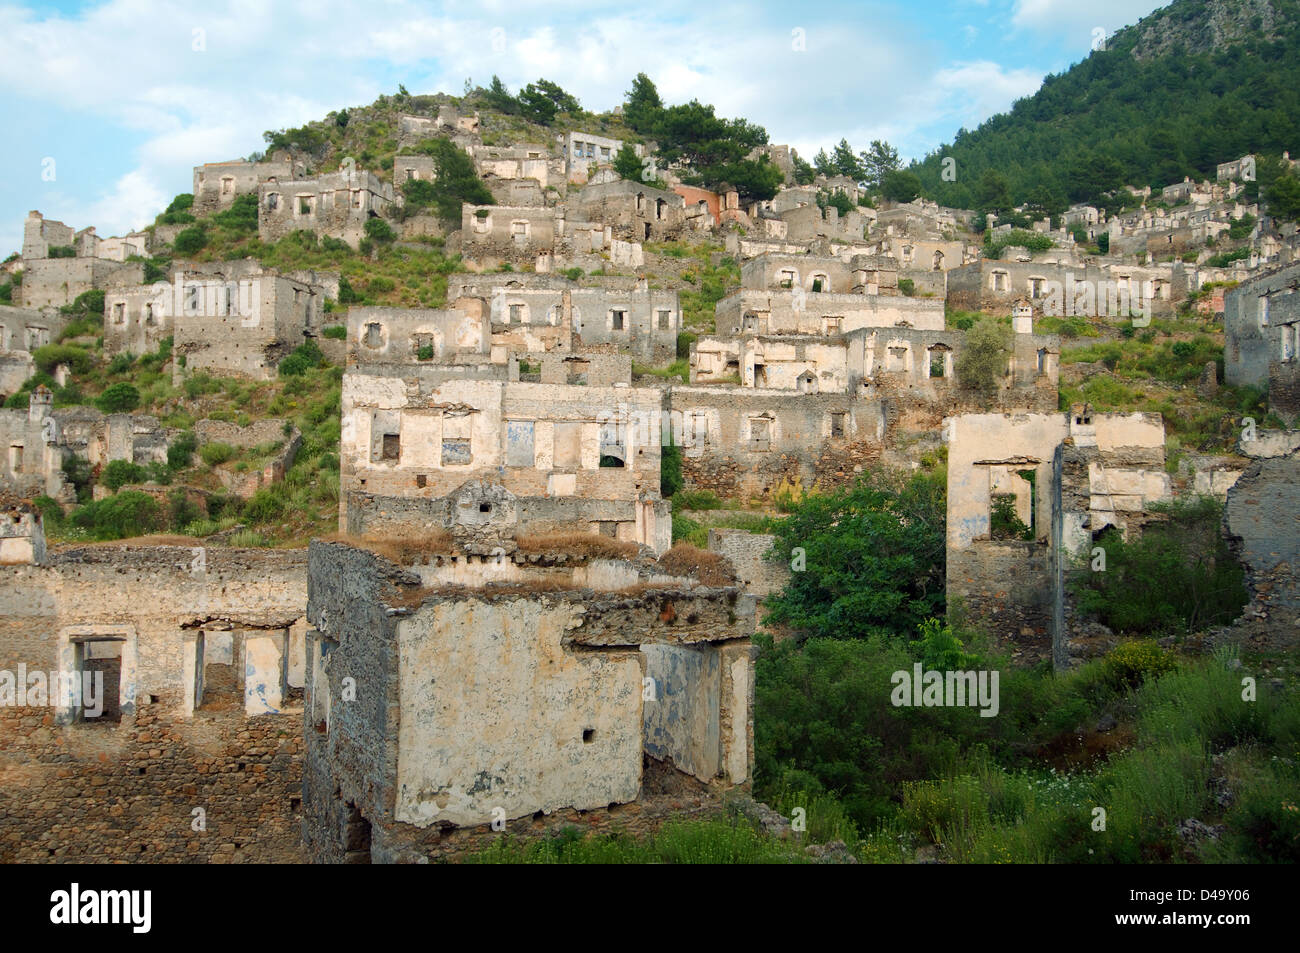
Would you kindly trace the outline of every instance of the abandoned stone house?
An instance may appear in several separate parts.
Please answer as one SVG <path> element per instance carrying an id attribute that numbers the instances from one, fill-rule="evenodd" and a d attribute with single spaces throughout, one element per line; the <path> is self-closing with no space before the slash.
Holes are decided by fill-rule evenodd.
<path id="1" fill-rule="evenodd" d="M 1289 265 L 1251 278 L 1228 290 L 1224 296 L 1224 324 L 1225 334 L 1224 375 L 1227 383 L 1237 386 L 1248 386 L 1268 390 L 1270 411 L 1290 424 L 1300 415 L 1300 293 L 1300 265 Z"/>
<path id="2" fill-rule="evenodd" d="M 119 238 L 100 239 L 92 226 L 77 233 L 61 222 L 46 219 L 37 211 L 30 211 L 25 221 L 22 260 L 22 306 L 26 308 L 61 307 L 71 303 L 83 292 L 120 285 L 137 284 L 143 282 L 143 264 L 124 260 L 130 256 L 143 256 L 149 253 L 147 232 Z M 51 249 L 56 249 L 56 257 L 51 257 Z"/>
<path id="3" fill-rule="evenodd" d="M 683 790 L 722 791 L 749 783 L 752 770 L 753 600 L 731 584 L 706 586 L 690 576 L 667 572 L 652 561 L 542 552 L 494 558 L 436 549 L 406 565 L 346 543 L 314 541 L 310 547 L 308 619 L 312 622 L 305 703 L 304 840 L 308 856 L 319 862 L 419 862 L 490 841 L 501 828 L 527 830 L 590 820 L 620 822 L 620 806 L 639 801 L 646 809 L 663 792 L 680 801 Z"/>
<path id="4" fill-rule="evenodd" d="M 440 136 L 450 137 L 460 148 L 467 148 L 479 143 L 478 136 L 480 121 L 478 113 L 461 114 L 455 105 L 442 104 L 436 117 L 405 115 L 399 117 L 398 126 L 399 148 L 414 145 L 425 139 Z"/>
<path id="5" fill-rule="evenodd" d="M 429 154 L 399 154 L 394 158 L 393 171 L 393 185 L 395 189 L 400 190 L 404 183 L 415 181 L 433 182 L 436 178 L 436 160 Z"/>
<path id="6" fill-rule="evenodd" d="M 476 379 L 450 379 L 442 368 L 417 364 L 359 366 L 344 375 L 342 401 L 340 528 L 349 533 L 384 531 L 405 526 L 455 529 L 458 513 L 452 496 L 470 482 L 487 481 L 509 503 L 496 508 L 486 501 L 482 513 L 517 524 L 521 532 L 579 531 L 598 533 L 665 551 L 672 541 L 668 503 L 659 497 L 662 395 L 659 389 Z"/>
<path id="7" fill-rule="evenodd" d="M 121 263 L 131 256 L 148 254 L 150 237 L 144 230 L 121 237 L 100 238 L 93 225 L 76 232 L 61 222 L 44 218 L 39 211 L 30 211 L 24 223 L 24 238 L 21 258 L 25 260 L 50 259 L 50 248 L 72 249 L 72 258 L 96 258 Z"/>
<path id="8" fill-rule="evenodd" d="M 1151 315 L 1169 314 L 1177 303 L 1185 298 L 1188 290 L 1186 272 L 1180 262 L 1165 265 L 1143 266 L 1107 261 L 1098 263 L 1086 262 L 981 259 L 947 271 L 948 302 L 952 307 L 968 310 L 1008 309 L 1018 299 L 1028 297 L 1035 308 L 1056 316 L 1075 314 L 1088 317 L 1129 317 L 1148 308 Z"/>
<path id="9" fill-rule="evenodd" d="M 615 237 L 621 240 L 639 242 L 650 241 L 661 242 L 679 239 L 694 231 L 711 228 L 710 217 L 696 205 L 688 207 L 684 198 L 674 192 L 657 189 L 639 182 L 619 180 L 610 182 L 588 184 L 567 201 L 573 218 L 612 226 Z"/>
<path id="10" fill-rule="evenodd" d="M 133 414 L 105 414 L 93 407 L 83 405 L 52 410 L 53 396 L 47 388 L 39 386 L 32 391 L 27 409 L 9 408 L 0 409 L 0 444 L 6 456 L 0 469 L 0 488 L 25 498 L 46 495 L 65 503 L 75 502 L 75 490 L 63 470 L 75 456 L 97 469 L 114 460 L 123 460 L 143 465 L 153 462 L 166 463 L 168 447 L 179 431 L 163 428 L 154 416 Z"/>
<path id="11" fill-rule="evenodd" d="M 28 683 L 17 689 L 11 676 L 0 715 L 0 760 L 7 780 L 0 798 L 7 834 L 0 856 L 5 862 L 150 861 L 291 861 L 299 858 L 301 691 L 304 675 L 306 560 L 305 552 L 163 546 L 97 545 L 46 552 L 38 512 L 12 504 L 0 509 L 6 528 L 0 532 L 0 670 Z M 192 826 L 198 807 L 205 820 L 204 831 Z"/>
<path id="12" fill-rule="evenodd" d="M 395 202 L 394 185 L 383 181 L 369 171 L 354 169 L 320 175 L 311 179 L 299 179 L 286 182 L 265 182 L 259 188 L 259 239 L 272 243 L 294 231 L 311 230 L 321 237 L 330 237 L 344 241 L 356 249 L 365 235 L 364 226 L 371 218 L 391 216 Z"/>
<path id="13" fill-rule="evenodd" d="M 138 356 L 156 351 L 163 340 L 173 335 L 174 328 L 171 287 L 165 283 L 113 288 L 105 294 L 103 349 L 108 356 L 127 353 Z"/>
<path id="14" fill-rule="evenodd" d="M 564 158 L 566 181 L 573 184 L 585 185 L 591 173 L 598 165 L 610 165 L 623 146 L 623 141 L 585 132 L 569 132 L 562 139 L 562 154 Z M 644 155 L 644 147 L 639 144 L 634 144 L 633 148 L 639 158 Z"/>
<path id="15" fill-rule="evenodd" d="M 195 274 L 178 271 L 173 282 L 153 303 L 155 316 L 160 308 L 172 315 L 173 355 L 184 358 L 186 368 L 257 380 L 273 379 L 280 360 L 320 330 L 325 288 L 294 278 L 286 277 L 269 270 L 252 273 L 235 261 L 227 277 L 208 269 Z M 179 359 L 173 363 L 173 372 L 178 382 L 182 372 Z M 111 314 L 105 321 L 114 322 L 117 316 Z"/>
<path id="16" fill-rule="evenodd" d="M 196 216 L 206 216 L 228 209 L 239 195 L 258 195 L 262 185 L 284 183 L 305 178 L 306 170 L 304 163 L 291 161 L 286 154 L 260 163 L 238 160 L 203 164 L 193 168 L 193 204 L 190 211 Z"/>
<path id="17" fill-rule="evenodd" d="M 555 188 L 563 189 L 565 182 L 565 161 L 563 157 L 553 156 L 546 145 L 521 144 L 506 147 L 478 145 L 473 146 L 471 153 L 478 171 L 485 181 L 532 180 L 542 189 Z"/>
<path id="18" fill-rule="evenodd" d="M 828 485 L 853 479 L 855 467 L 878 459 L 889 429 L 889 408 L 883 400 L 861 398 L 842 392 L 785 392 L 717 384 L 700 386 L 673 385 L 669 393 L 670 421 L 675 443 L 682 448 L 684 478 L 691 489 L 710 489 L 724 495 L 768 500 L 781 484 Z"/>
<path id="19" fill-rule="evenodd" d="M 702 336 L 691 346 L 691 384 L 738 382 L 741 386 L 808 393 L 840 393 L 863 397 L 899 397 L 938 404 L 953 402 L 958 384 L 957 369 L 965 337 L 965 332 L 898 327 L 890 328 L 862 328 L 836 335 L 768 335 Z M 1056 406 L 1060 347 L 1059 336 L 1032 334 L 1032 318 L 1018 323 L 1005 377 L 999 385 L 1013 392 L 1004 397 L 1019 406 L 1050 409 Z"/>
<path id="20" fill-rule="evenodd" d="M 36 372 L 32 352 L 43 346 L 56 342 L 67 323 L 68 318 L 54 309 L 36 310 L 0 305 L 0 395 L 10 395 Z"/>
<path id="21" fill-rule="evenodd" d="M 1059 667 L 1068 663 L 1069 617 L 1063 583 L 1064 575 L 1085 558 L 1109 526 L 1128 536 L 1151 520 L 1150 504 L 1171 498 L 1171 482 L 1164 468 L 1164 425 L 1158 413 L 1100 414 L 1078 406 L 1069 413 L 964 414 L 944 420 L 944 438 L 948 448 L 947 548 L 947 589 L 950 606 L 959 607 L 1027 657 L 1052 658 Z"/>
<path id="22" fill-rule="evenodd" d="M 944 300 L 940 298 L 909 297 L 888 290 L 877 294 L 846 292 L 813 292 L 797 287 L 792 290 L 763 290 L 742 288 L 721 299 L 715 307 L 715 333 L 725 336 L 745 333 L 834 335 L 863 328 L 908 327 L 931 331 L 943 331 L 945 324 Z"/>
<path id="23" fill-rule="evenodd" d="M 500 351 L 530 352 L 610 346 L 641 361 L 655 364 L 674 359 L 678 334 L 682 328 L 682 313 L 677 290 L 650 288 L 645 280 L 618 276 L 585 278 L 580 282 L 557 275 L 506 274 L 460 274 L 449 277 L 448 298 L 462 308 L 464 299 L 477 299 L 486 303 L 491 322 L 494 353 L 501 359 Z"/>

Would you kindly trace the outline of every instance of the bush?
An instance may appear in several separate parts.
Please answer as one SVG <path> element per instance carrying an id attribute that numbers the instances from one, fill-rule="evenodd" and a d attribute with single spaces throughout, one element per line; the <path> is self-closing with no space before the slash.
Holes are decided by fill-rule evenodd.
<path id="1" fill-rule="evenodd" d="M 906 278 L 898 279 L 898 287 L 900 292 L 904 295 L 909 297 L 915 295 L 915 283 L 913 279 Z"/>
<path id="2" fill-rule="evenodd" d="M 1147 680 L 1175 670 L 1176 664 L 1171 654 L 1162 648 L 1154 640 L 1134 640 L 1121 644 L 1109 652 L 1103 661 L 1103 669 L 1109 681 L 1117 687 L 1137 687 Z"/>
<path id="3" fill-rule="evenodd" d="M 956 369 L 958 378 L 967 387 L 989 396 L 996 393 L 1001 379 L 1006 374 L 1007 358 L 1011 350 L 1011 330 L 994 318 L 986 316 L 977 320 L 966 336 L 965 346 L 959 356 Z"/>
<path id="4" fill-rule="evenodd" d="M 1071 582 L 1079 611 L 1093 616 L 1116 632 L 1143 634 L 1197 631 L 1208 626 L 1232 623 L 1247 601 L 1242 568 L 1219 531 L 1223 505 L 1213 498 L 1204 497 L 1153 506 L 1168 517 L 1163 523 L 1149 525 L 1138 540 L 1125 541 L 1118 531 L 1108 530 L 1096 540 L 1105 559 L 1105 571 L 1080 571 Z"/>
<path id="5" fill-rule="evenodd" d="M 676 350 L 676 355 L 678 359 L 688 359 L 690 351 L 691 344 L 695 343 L 698 338 L 696 334 L 689 332 L 681 332 L 677 335 Z"/>
<path id="6" fill-rule="evenodd" d="M 222 226 L 241 231 L 256 231 L 258 226 L 258 195 L 249 193 L 237 196 L 229 208 L 212 216 L 212 221 Z"/>
<path id="7" fill-rule="evenodd" d="M 62 526 L 65 516 L 62 506 L 50 496 L 43 494 L 34 498 L 33 505 L 40 511 L 44 525 L 48 528 L 56 528 Z"/>
<path id="8" fill-rule="evenodd" d="M 283 515 L 286 507 L 286 501 L 275 489 L 267 488 L 259 490 L 249 499 L 244 508 L 244 516 L 249 522 L 261 524 L 275 521 Z"/>
<path id="9" fill-rule="evenodd" d="M 104 499 L 78 508 L 73 515 L 73 523 L 90 531 L 94 538 L 102 540 L 118 539 L 142 535 L 157 531 L 161 524 L 161 515 L 157 502 L 150 496 L 140 491 L 126 490 Z"/>
<path id="10" fill-rule="evenodd" d="M 206 231 L 200 226 L 195 226 L 181 231 L 176 237 L 173 243 L 173 249 L 176 254 L 187 256 L 195 255 L 205 247 L 208 241 Z"/>
<path id="11" fill-rule="evenodd" d="M 126 484 L 145 482 L 146 472 L 145 468 L 130 461 L 124 460 L 112 460 L 101 471 L 99 482 L 115 492 Z"/>
<path id="12" fill-rule="evenodd" d="M 130 412 L 139 406 L 140 398 L 139 391 L 131 384 L 124 381 L 110 385 L 95 401 L 96 406 L 105 414 Z"/>
<path id="13" fill-rule="evenodd" d="M 64 309 L 67 313 L 75 315 L 97 315 L 102 317 L 104 308 L 106 293 L 101 289 L 93 289 L 77 295 L 72 304 Z"/>
<path id="14" fill-rule="evenodd" d="M 684 487 L 684 478 L 682 472 L 682 456 L 681 449 L 674 444 L 670 438 L 669 443 L 661 448 L 661 497 L 670 499 Z"/>
<path id="15" fill-rule="evenodd" d="M 347 336 L 347 330 L 345 325 L 331 325 L 322 329 L 322 336 L 329 339 L 346 340 Z"/>
<path id="16" fill-rule="evenodd" d="M 185 431 L 177 436 L 168 447 L 167 460 L 167 466 L 174 471 L 186 469 L 192 465 L 192 458 L 197 446 L 197 439 L 192 431 Z"/>
<path id="17" fill-rule="evenodd" d="M 396 239 L 396 234 L 386 220 L 376 217 L 366 221 L 364 228 L 365 235 L 373 241 L 383 244 L 390 243 Z"/>
<path id="18" fill-rule="evenodd" d="M 169 493 L 167 514 L 170 525 L 176 533 L 184 532 L 184 528 L 196 522 L 202 518 L 203 514 L 199 506 L 190 499 L 188 495 L 183 489 L 177 488 Z"/>
<path id="19" fill-rule="evenodd" d="M 236 456 L 238 451 L 231 445 L 220 442 L 211 442 L 203 446 L 199 451 L 201 459 L 209 466 L 216 466 L 226 462 Z"/>
<path id="20" fill-rule="evenodd" d="M 284 377 L 302 376 L 312 369 L 320 366 L 324 359 L 323 353 L 315 342 L 309 339 L 297 348 L 288 356 L 281 361 L 278 370 L 279 376 Z"/>
<path id="21" fill-rule="evenodd" d="M 89 352 L 73 345 L 59 344 L 48 344 L 37 348 L 32 355 L 36 367 L 44 373 L 52 375 L 59 364 L 67 364 L 76 374 L 85 374 L 91 367 L 91 358 Z"/>

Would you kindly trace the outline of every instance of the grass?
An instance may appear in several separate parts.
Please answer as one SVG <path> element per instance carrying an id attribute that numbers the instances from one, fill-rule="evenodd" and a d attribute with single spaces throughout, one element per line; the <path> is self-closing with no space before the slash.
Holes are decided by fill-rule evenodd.
<path id="1" fill-rule="evenodd" d="M 562 828 L 557 834 L 528 841 L 506 836 L 491 846 L 464 858 L 462 862 L 477 864 L 778 864 L 807 862 L 797 845 L 765 836 L 746 820 L 688 820 L 667 822 L 653 835 L 638 840 L 625 834 L 589 834 L 573 827 Z"/>

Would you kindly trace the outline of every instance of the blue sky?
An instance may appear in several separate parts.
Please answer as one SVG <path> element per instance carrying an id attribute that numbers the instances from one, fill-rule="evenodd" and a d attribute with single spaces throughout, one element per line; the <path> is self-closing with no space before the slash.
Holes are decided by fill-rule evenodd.
<path id="1" fill-rule="evenodd" d="M 426 3 L 415 0 L 371 0 L 365 4 L 318 0 L 213 0 L 200 4 L 134 0 L 22 3 L 0 2 L 0 114 L 8 139 L 0 155 L 0 257 L 20 247 L 23 218 L 30 209 L 107 236 L 147 224 L 177 193 L 190 191 L 193 165 L 244 156 L 263 147 L 262 131 L 302 124 L 343 106 L 366 104 L 403 83 L 412 93 L 461 92 L 466 77 L 484 86 L 495 72 L 513 89 L 542 76 L 559 83 L 593 111 L 618 105 L 636 72 L 648 73 L 668 103 L 700 98 L 726 116 L 743 116 L 766 127 L 773 142 L 793 144 L 806 157 L 844 137 L 859 150 L 878 137 L 895 144 L 905 158 L 920 156 L 1036 90 L 1045 74 L 1059 72 L 1088 54 L 1097 29 L 1112 31 L 1160 7 L 1159 0 L 872 0 L 791 10 L 787 3 L 704 3 L 673 0 L 606 6 L 545 0 Z"/>

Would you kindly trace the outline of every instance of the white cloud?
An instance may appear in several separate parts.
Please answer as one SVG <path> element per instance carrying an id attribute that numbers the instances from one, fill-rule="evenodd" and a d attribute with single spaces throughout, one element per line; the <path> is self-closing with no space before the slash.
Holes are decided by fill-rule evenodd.
<path id="1" fill-rule="evenodd" d="M 459 92 L 466 76 L 483 86 L 494 72 L 515 89 L 544 75 L 576 95 L 589 110 L 617 106 L 637 71 L 652 76 L 666 102 L 711 101 L 723 116 L 742 116 L 766 126 L 774 141 L 790 143 L 806 156 L 845 137 L 859 149 L 876 137 L 918 149 L 933 128 L 971 127 L 1037 87 L 1041 76 L 1030 68 L 1006 69 L 992 62 L 951 63 L 938 38 L 918 41 L 914 24 L 894 22 L 887 7 L 853 18 L 753 7 L 726 0 L 716 7 L 679 0 L 595 12 L 574 0 L 450 1 L 435 7 L 417 0 L 387 0 L 368 9 L 343 0 L 271 3 L 254 0 L 213 0 L 198 11 L 176 0 L 110 0 L 73 16 L 0 5 L 0 95 L 34 110 L 51 110 L 67 125 L 84 115 L 120 128 L 132 152 L 95 158 L 113 184 L 102 194 L 63 195 L 47 212 L 80 228 L 93 223 L 106 236 L 129 228 L 159 211 L 176 191 L 189 189 L 191 166 L 260 150 L 262 130 L 295 126 L 345 106 L 365 104 L 402 82 L 413 92 Z M 1064 5 L 1049 0 L 1015 0 L 1017 25 L 1041 30 Z M 36 200 L 23 198 L 21 213 L 2 209 L 6 231 Z M 803 29 L 806 49 L 792 49 L 791 30 Z M 193 30 L 203 30 L 204 50 L 192 49 Z"/>
<path id="2" fill-rule="evenodd" d="M 1133 24 L 1154 10 L 1164 5 L 1169 0 L 1090 0 L 1086 4 L 1074 0 L 1017 0 L 1012 15 L 1012 27 L 1038 33 L 1077 48 L 1081 57 L 1091 51 L 1095 29 L 1102 28 L 1109 34 L 1124 26 Z"/>

